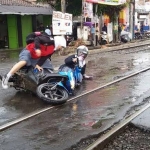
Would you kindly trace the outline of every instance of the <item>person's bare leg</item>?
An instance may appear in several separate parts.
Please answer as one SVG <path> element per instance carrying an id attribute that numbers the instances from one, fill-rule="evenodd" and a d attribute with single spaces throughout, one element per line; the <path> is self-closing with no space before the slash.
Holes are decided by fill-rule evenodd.
<path id="1" fill-rule="evenodd" d="M 19 62 L 15 64 L 9 72 L 8 74 L 11 74 L 11 76 L 21 68 L 26 65 L 26 61 L 19 61 Z"/>
<path id="2" fill-rule="evenodd" d="M 26 61 L 20 61 L 14 65 L 7 75 L 3 76 L 2 81 L 2 85 L 3 89 L 7 89 L 8 88 L 8 84 L 9 78 L 21 68 L 26 65 Z"/>

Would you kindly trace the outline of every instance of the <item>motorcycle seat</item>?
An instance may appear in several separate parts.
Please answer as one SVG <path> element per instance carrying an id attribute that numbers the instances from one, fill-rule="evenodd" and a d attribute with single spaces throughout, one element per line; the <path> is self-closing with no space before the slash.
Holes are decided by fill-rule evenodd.
<path id="1" fill-rule="evenodd" d="M 52 73 L 47 75 L 50 77 L 63 77 L 68 78 L 68 76 L 67 75 L 63 75 L 56 73 Z"/>

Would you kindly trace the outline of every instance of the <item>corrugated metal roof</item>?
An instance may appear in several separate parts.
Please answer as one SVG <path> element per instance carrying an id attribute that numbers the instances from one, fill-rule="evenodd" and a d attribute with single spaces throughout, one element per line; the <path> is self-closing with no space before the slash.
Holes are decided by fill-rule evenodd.
<path id="1" fill-rule="evenodd" d="M 0 0 L 0 14 L 13 14 L 28 15 L 36 15 L 40 14 L 47 15 L 51 15 L 53 11 L 53 8 L 51 6 L 47 7 L 44 7 L 43 5 L 43 7 L 24 0 Z"/>
<path id="2" fill-rule="evenodd" d="M 13 6 L 11 5 L 16 6 L 20 6 L 30 7 L 34 6 L 32 7 L 37 7 L 37 5 L 30 2 L 26 0 L 0 0 L 0 4 L 3 5 L 9 5 Z"/>

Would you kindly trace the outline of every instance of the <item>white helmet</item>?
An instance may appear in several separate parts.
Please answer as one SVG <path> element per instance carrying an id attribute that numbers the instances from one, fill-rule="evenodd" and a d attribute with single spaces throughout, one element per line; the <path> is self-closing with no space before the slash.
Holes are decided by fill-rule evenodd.
<path id="1" fill-rule="evenodd" d="M 48 33 L 46 34 L 51 35 L 51 33 L 50 29 L 45 29 L 45 33 Z"/>
<path id="2" fill-rule="evenodd" d="M 77 56 L 84 56 L 82 57 L 86 58 L 88 54 L 88 48 L 86 46 L 82 45 L 83 46 L 79 46 L 77 49 Z"/>

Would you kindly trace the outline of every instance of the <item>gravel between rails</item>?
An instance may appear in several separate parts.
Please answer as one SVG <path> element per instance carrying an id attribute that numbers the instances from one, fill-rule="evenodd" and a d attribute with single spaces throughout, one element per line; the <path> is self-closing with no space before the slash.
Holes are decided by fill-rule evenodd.
<path id="1" fill-rule="evenodd" d="M 149 130 L 141 129 L 132 125 L 128 125 L 125 130 L 124 132 L 123 132 L 112 141 L 109 143 L 108 144 L 103 150 L 150 150 L 150 132 Z"/>
<path id="2" fill-rule="evenodd" d="M 100 150 L 150 150 L 150 131 L 145 129 L 141 129 L 131 124 L 130 124 L 125 128 L 126 129 L 122 132 L 116 137 L 111 141 L 102 149 Z M 97 138 L 92 137 L 85 140 L 79 142 L 75 147 L 75 145 L 71 148 L 66 150 L 84 150 L 91 144 L 97 140 Z"/>

